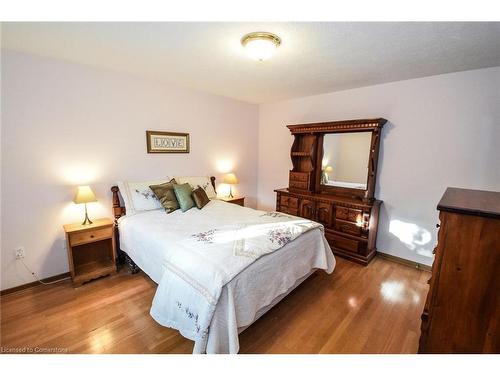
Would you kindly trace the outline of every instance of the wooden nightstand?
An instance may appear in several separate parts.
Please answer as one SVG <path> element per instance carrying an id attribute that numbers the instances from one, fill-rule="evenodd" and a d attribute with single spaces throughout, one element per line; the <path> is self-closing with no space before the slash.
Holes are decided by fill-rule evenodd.
<path id="1" fill-rule="evenodd" d="M 96 278 L 114 273 L 117 271 L 115 260 L 116 255 L 113 220 L 108 219 L 97 219 L 91 225 L 69 224 L 63 226 L 66 234 L 68 258 L 71 275 L 74 287 L 79 286 L 86 282 Z"/>
<path id="2" fill-rule="evenodd" d="M 245 197 L 243 196 L 239 197 L 232 197 L 234 198 L 228 197 L 222 197 L 217 199 L 219 199 L 229 203 L 238 204 L 236 205 L 244 206 L 244 203 Z"/>

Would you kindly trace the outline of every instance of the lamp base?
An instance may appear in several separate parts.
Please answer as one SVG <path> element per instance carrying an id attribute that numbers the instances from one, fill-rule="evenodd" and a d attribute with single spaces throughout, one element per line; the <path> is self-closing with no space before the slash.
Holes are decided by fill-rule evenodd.
<path id="1" fill-rule="evenodd" d="M 230 191 L 228 197 L 229 198 L 234 198 L 234 197 L 232 193 L 232 187 L 230 184 Z"/>
<path id="2" fill-rule="evenodd" d="M 82 225 L 89 225 L 94 223 L 89 219 L 87 211 L 87 205 L 85 202 L 85 218 L 83 222 L 82 221 Z"/>

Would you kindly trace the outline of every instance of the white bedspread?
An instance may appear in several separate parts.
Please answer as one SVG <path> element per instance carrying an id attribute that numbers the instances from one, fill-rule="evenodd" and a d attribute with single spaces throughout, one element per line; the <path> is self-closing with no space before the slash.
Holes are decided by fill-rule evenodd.
<path id="1" fill-rule="evenodd" d="M 235 251 L 235 246 L 230 240 L 226 241 L 223 233 L 248 224 L 264 220 L 270 223 L 277 220 L 262 212 L 219 201 L 212 201 L 202 210 L 192 209 L 185 213 L 177 212 L 168 215 L 159 210 L 122 218 L 119 225 L 121 248 L 129 254 L 135 262 L 159 284 L 151 311 L 152 316 L 162 325 L 178 329 L 183 336 L 196 341 L 195 352 L 238 352 L 238 330 L 252 323 L 268 307 L 284 296 L 296 285 L 298 280 L 309 274 L 313 269 L 321 268 L 331 272 L 334 266 L 334 257 L 320 229 L 313 229 L 279 249 L 256 260 L 251 252 L 242 256 L 227 256 Z M 197 238 L 213 240 L 213 245 L 201 240 L 202 246 L 192 246 Z M 237 266 L 227 267 L 230 258 L 238 258 Z M 218 238 L 210 231 L 220 228 Z M 293 218 L 296 222 L 305 223 L 303 219 Z M 214 257 L 214 251 L 220 255 Z"/>

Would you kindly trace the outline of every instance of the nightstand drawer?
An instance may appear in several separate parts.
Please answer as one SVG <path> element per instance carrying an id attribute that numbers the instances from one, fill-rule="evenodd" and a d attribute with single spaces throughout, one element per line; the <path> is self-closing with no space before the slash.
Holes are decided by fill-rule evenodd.
<path id="1" fill-rule="evenodd" d="M 110 227 L 91 230 L 82 232 L 70 233 L 69 236 L 70 245 L 74 246 L 87 243 L 92 242 L 98 241 L 103 239 L 112 238 L 113 228 L 114 227 Z"/>

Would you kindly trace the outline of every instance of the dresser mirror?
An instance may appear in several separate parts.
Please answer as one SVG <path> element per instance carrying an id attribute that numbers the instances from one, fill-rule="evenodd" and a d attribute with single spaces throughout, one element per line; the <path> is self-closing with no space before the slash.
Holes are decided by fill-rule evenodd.
<path id="1" fill-rule="evenodd" d="M 320 185 L 336 187 L 367 190 L 368 170 L 372 132 L 345 132 L 343 133 L 328 133 L 323 136 L 323 151 L 321 172 Z"/>

